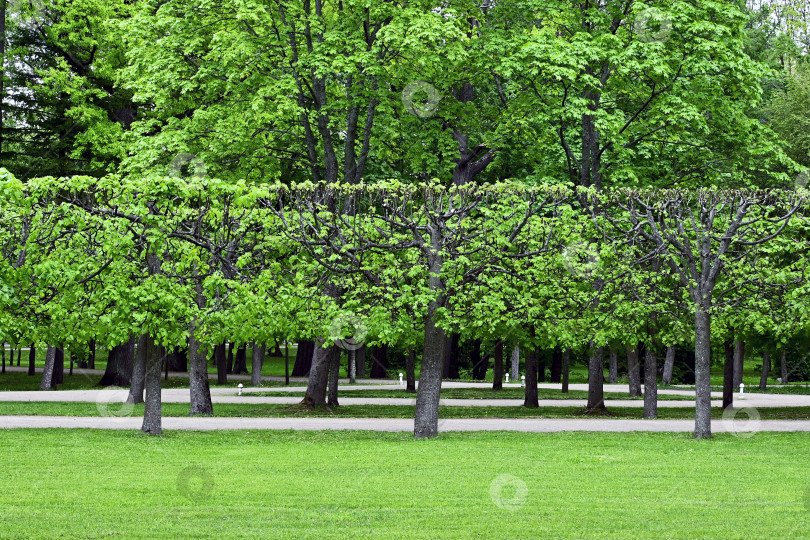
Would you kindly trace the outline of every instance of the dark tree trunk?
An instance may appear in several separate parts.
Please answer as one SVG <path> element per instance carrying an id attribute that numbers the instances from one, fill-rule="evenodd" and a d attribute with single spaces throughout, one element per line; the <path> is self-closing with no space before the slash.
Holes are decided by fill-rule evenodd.
<path id="1" fill-rule="evenodd" d="M 330 357 L 328 391 L 328 398 L 327 403 L 330 408 L 339 406 L 338 397 L 339 376 L 341 356 L 341 350 L 337 347 L 331 347 Z"/>
<path id="2" fill-rule="evenodd" d="M 251 371 L 251 386 L 261 386 L 261 378 L 263 359 L 265 355 L 265 345 L 254 342 L 252 348 Z"/>
<path id="3" fill-rule="evenodd" d="M 289 342 L 285 339 L 285 385 L 289 386 L 290 380 L 289 357 Z"/>
<path id="4" fill-rule="evenodd" d="M 698 307 L 695 317 L 695 377 L 696 395 L 695 438 L 711 438 L 711 384 L 710 377 L 711 355 L 711 325 L 708 307 Z"/>
<path id="5" fill-rule="evenodd" d="M 665 385 L 670 385 L 672 381 L 675 357 L 675 345 L 669 345 L 666 350 L 666 354 L 662 378 L 662 383 Z"/>
<path id="6" fill-rule="evenodd" d="M 314 353 L 308 379 L 306 394 L 300 405 L 311 408 L 318 407 L 326 407 L 326 402 L 329 371 L 331 360 L 331 353 L 335 346 L 331 345 L 327 347 L 322 346 L 325 342 L 322 338 L 315 343 Z"/>
<path id="7" fill-rule="evenodd" d="M 787 384 L 789 381 L 789 373 L 787 367 L 786 354 L 786 350 L 784 349 L 781 351 L 780 362 L 782 384 Z"/>
<path id="8" fill-rule="evenodd" d="M 646 348 L 645 354 L 644 375 L 645 380 L 644 385 L 644 410 L 643 417 L 651 419 L 657 418 L 657 370 L 658 372 L 657 358 L 653 344 L 649 344 Z"/>
<path id="9" fill-rule="evenodd" d="M 604 400 L 604 348 L 591 345 L 591 349 L 588 370 L 588 381 L 589 385 L 588 394 L 588 399 L 586 409 L 589 411 L 606 411 Z"/>
<path id="10" fill-rule="evenodd" d="M 382 345 L 373 348 L 372 360 L 373 359 L 371 374 L 371 378 L 381 379 L 383 378 L 387 378 L 387 369 L 388 361 L 387 357 L 388 345 Z"/>
<path id="11" fill-rule="evenodd" d="M 765 391 L 767 387 L 767 381 L 768 375 L 770 368 L 770 359 L 768 349 L 763 350 L 762 357 L 763 355 L 763 361 L 759 389 Z"/>
<path id="12" fill-rule="evenodd" d="M 745 351 L 745 341 L 739 340 L 734 343 L 734 371 L 733 378 L 734 382 L 733 385 L 735 390 L 739 388 L 739 386 L 742 382 Z"/>
<path id="13" fill-rule="evenodd" d="M 226 374 L 232 374 L 234 365 L 234 343 L 230 342 L 232 343 L 228 343 L 227 349 L 226 366 Z"/>
<path id="14" fill-rule="evenodd" d="M 629 379 L 629 397 L 639 397 L 642 395 L 641 388 L 639 358 L 639 349 L 637 345 L 627 348 L 628 377 Z"/>
<path id="15" fill-rule="evenodd" d="M 127 401 L 128 404 L 138 404 L 144 402 L 144 393 L 148 347 L 147 342 L 148 338 L 145 334 L 141 334 L 138 338 L 136 353 L 133 365 L 130 390 Z"/>
<path id="16" fill-rule="evenodd" d="M 617 352 L 615 348 L 610 348 L 609 365 L 609 377 L 608 381 L 611 385 L 617 383 L 618 375 L 618 363 Z"/>
<path id="17" fill-rule="evenodd" d="M 55 387 L 60 384 L 63 384 L 64 380 L 64 349 L 61 347 L 57 347 L 55 351 L 55 360 L 54 364 L 52 386 Z"/>
<path id="18" fill-rule="evenodd" d="M 722 408 L 725 410 L 733 406 L 733 387 L 734 359 L 734 344 L 731 338 L 724 343 L 725 360 L 724 365 L 723 392 L 723 403 Z"/>
<path id="19" fill-rule="evenodd" d="M 146 367 L 145 390 L 146 396 L 142 432 L 154 435 L 158 435 L 162 433 L 162 412 L 161 389 L 161 368 L 164 360 L 161 348 L 157 345 L 152 337 L 148 336 L 146 340 Z"/>
<path id="20" fill-rule="evenodd" d="M 349 379 L 350 384 L 356 384 L 356 350 L 352 348 L 347 350 L 348 362 L 347 367 Z"/>
<path id="21" fill-rule="evenodd" d="M 5 343 L 2 343 L 2 350 L 0 350 L 0 365 L 2 366 L 0 369 L 0 373 L 6 373 L 6 352 Z M 12 356 L 12 365 L 13 363 L 13 354 Z"/>
<path id="22" fill-rule="evenodd" d="M 512 350 L 511 359 L 511 375 L 512 382 L 517 382 L 519 378 L 520 349 L 519 345 L 515 345 Z"/>
<path id="23" fill-rule="evenodd" d="M 473 341 L 473 349 L 471 354 L 472 372 L 473 379 L 481 381 L 485 380 L 487 368 L 487 359 L 482 359 L 481 350 L 482 341 L 479 338 Z"/>
<path id="24" fill-rule="evenodd" d="M 415 366 L 415 352 L 413 349 L 409 349 L 408 354 L 406 358 L 406 393 L 416 393 Z"/>
<path id="25" fill-rule="evenodd" d="M 365 345 L 356 350 L 356 374 L 357 378 L 366 378 L 366 353 L 367 349 Z"/>
<path id="26" fill-rule="evenodd" d="M 536 383 L 545 382 L 546 360 L 545 353 L 539 355 L 536 349 L 534 353 L 536 360 Z M 526 376 L 528 382 L 528 373 Z"/>
<path id="27" fill-rule="evenodd" d="M 197 321 L 193 320 L 190 327 L 188 351 L 189 359 L 190 415 L 213 415 L 213 409 L 207 367 L 207 362 L 208 352 L 196 338 Z"/>
<path id="28" fill-rule="evenodd" d="M 415 409 L 414 436 L 421 439 L 438 436 L 438 412 L 444 360 L 445 331 L 435 325 L 438 306 L 434 301 L 430 303 L 425 328 L 425 340 Z M 431 281 L 438 278 L 430 277 Z"/>
<path id="29" fill-rule="evenodd" d="M 494 357 L 493 380 L 493 390 L 502 390 L 503 386 L 504 370 L 503 360 L 504 344 L 503 340 L 498 340 L 494 345 Z"/>
<path id="30" fill-rule="evenodd" d="M 188 350 L 185 348 L 175 347 L 171 354 L 167 355 L 167 361 L 169 371 L 182 372 L 188 372 Z"/>
<path id="31" fill-rule="evenodd" d="M 291 375 L 294 377 L 305 377 L 309 375 L 313 359 L 315 343 L 314 341 L 299 341 L 296 356 Z"/>
<path id="32" fill-rule="evenodd" d="M 443 378 L 456 380 L 460 378 L 459 364 L 460 362 L 459 354 L 460 342 L 460 335 L 454 333 L 446 338 L 445 358 Z"/>
<path id="33" fill-rule="evenodd" d="M 96 349 L 96 342 L 94 339 L 89 342 L 89 352 L 88 365 L 89 369 L 95 369 Z"/>
<path id="34" fill-rule="evenodd" d="M 534 347 L 530 347 L 526 356 L 525 365 L 526 374 L 525 375 L 525 392 L 524 407 L 531 408 L 535 408 L 539 407 L 538 394 L 538 366 L 537 349 Z"/>
<path id="35" fill-rule="evenodd" d="M 227 384 L 227 357 L 226 344 L 222 343 L 215 347 L 215 357 L 217 372 L 217 384 L 222 385 Z"/>
<path id="36" fill-rule="evenodd" d="M 70 355 L 69 374 L 71 376 L 73 375 L 74 365 L 74 355 L 71 351 Z M 13 360 L 13 351 L 12 353 L 12 362 Z"/>
<path id="37" fill-rule="evenodd" d="M 28 375 L 34 377 L 35 373 L 36 351 L 35 344 L 30 344 L 29 354 Z"/>
<path id="38" fill-rule="evenodd" d="M 562 374 L 562 360 L 563 354 L 561 348 L 554 348 L 552 355 L 552 360 L 550 373 L 551 383 L 560 383 Z"/>
<path id="39" fill-rule="evenodd" d="M 22 349 L 20 346 L 17 351 L 17 367 L 20 367 L 21 365 Z"/>
<path id="40" fill-rule="evenodd" d="M 247 345 L 243 344 L 237 348 L 234 366 L 233 367 L 233 374 L 248 374 L 246 358 L 246 353 Z"/>
<path id="41" fill-rule="evenodd" d="M 133 369 L 135 350 L 135 337 L 133 336 L 126 342 L 110 349 L 106 369 L 99 383 L 100 386 L 111 386 L 126 387 L 131 385 L 131 380 Z"/>
<path id="42" fill-rule="evenodd" d="M 568 393 L 569 387 L 570 363 L 570 349 L 566 348 L 563 353 L 562 378 L 561 393 Z"/>
<path id="43" fill-rule="evenodd" d="M 49 345 L 47 345 L 45 363 L 40 386 L 40 390 L 49 390 L 54 388 L 53 381 L 54 366 L 56 358 L 56 347 Z"/>

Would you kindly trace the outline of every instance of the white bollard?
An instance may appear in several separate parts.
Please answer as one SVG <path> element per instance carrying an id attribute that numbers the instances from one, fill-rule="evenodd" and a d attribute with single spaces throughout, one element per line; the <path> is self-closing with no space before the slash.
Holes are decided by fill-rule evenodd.
<path id="1" fill-rule="evenodd" d="M 403 385 L 403 373 L 400 372 L 399 375 L 399 384 L 402 385 Z"/>
<path id="2" fill-rule="evenodd" d="M 521 378 L 521 387 L 525 387 L 526 386 L 525 379 L 526 379 L 525 375 L 522 375 Z"/>
<path id="3" fill-rule="evenodd" d="M 509 383 L 509 373 L 506 373 L 505 376 L 505 382 L 508 383 Z"/>
<path id="4" fill-rule="evenodd" d="M 238 389 L 238 395 L 241 396 L 242 394 L 243 384 L 239 383 L 237 387 Z"/>
<path id="5" fill-rule="evenodd" d="M 741 382 L 739 386 L 740 388 L 740 395 L 743 395 L 744 393 L 744 386 L 746 386 L 742 383 Z"/>

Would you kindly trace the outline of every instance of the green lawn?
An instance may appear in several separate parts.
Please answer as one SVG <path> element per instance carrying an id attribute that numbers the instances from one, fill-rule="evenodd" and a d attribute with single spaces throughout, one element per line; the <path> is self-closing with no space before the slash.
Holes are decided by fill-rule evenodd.
<path id="1" fill-rule="evenodd" d="M 12 430 L 0 432 L 5 457 L 0 483 L 0 537 L 7 538 L 391 538 L 802 538 L 810 528 L 810 512 L 804 503 L 810 483 L 806 468 L 810 439 L 806 434 L 761 434 L 749 439 L 718 435 L 712 441 L 697 441 L 686 435 L 642 433 L 626 434 L 572 433 L 540 434 L 500 433 L 442 434 L 438 440 L 417 441 L 409 434 L 354 432 L 174 432 L 154 439 L 134 432 L 79 430 Z"/>
<path id="2" fill-rule="evenodd" d="M 525 395 L 525 388 L 505 388 L 500 391 L 494 391 L 490 388 L 441 388 L 441 398 L 448 399 L 523 399 Z M 414 398 L 416 394 L 408 394 L 402 390 L 372 389 L 365 390 L 339 390 L 339 396 L 348 397 L 383 398 Z M 577 390 L 571 390 L 565 394 L 558 389 L 548 389 L 542 388 L 537 390 L 539 399 L 587 399 L 587 391 Z M 268 392 L 252 392 L 247 394 L 253 396 L 280 397 L 300 394 L 296 392 L 266 391 Z M 629 398 L 627 393 L 604 392 L 605 399 L 624 399 L 643 400 L 643 397 Z M 658 400 L 693 400 L 693 397 L 667 394 L 658 394 Z M 303 390 L 299 393 L 303 396 Z"/>

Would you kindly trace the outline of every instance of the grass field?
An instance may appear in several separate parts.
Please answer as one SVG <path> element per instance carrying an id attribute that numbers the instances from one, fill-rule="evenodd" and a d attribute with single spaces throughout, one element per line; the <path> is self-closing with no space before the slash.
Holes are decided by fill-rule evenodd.
<path id="1" fill-rule="evenodd" d="M 509 387 L 496 392 L 489 388 L 441 388 L 441 398 L 446 399 L 525 399 L 525 389 Z M 415 394 L 408 394 L 401 390 L 394 390 L 369 388 L 361 390 L 339 390 L 339 396 L 346 397 L 389 398 L 415 397 Z M 539 388 L 538 393 L 538 399 L 587 399 L 587 391 L 579 390 L 572 390 L 564 394 L 558 389 Z M 246 395 L 257 396 L 278 397 L 295 395 L 300 394 L 292 391 L 269 391 L 265 392 L 251 392 Z M 605 399 L 624 399 L 643 400 L 643 397 L 633 398 L 628 398 L 627 392 L 622 393 L 614 392 L 604 392 Z M 658 394 L 658 400 L 692 400 L 695 398 L 688 396 L 665 394 Z M 304 390 L 299 393 L 303 396 Z"/>
<path id="2" fill-rule="evenodd" d="M 759 434 L 751 440 L 719 435 L 710 441 L 695 441 L 687 435 L 558 433 L 554 434 L 479 433 L 441 435 L 438 440 L 417 441 L 409 434 L 353 432 L 281 432 L 173 433 L 153 439 L 136 433 L 83 430 L 12 430 L 0 432 L 5 458 L 0 483 L 1 538 L 351 538 L 802 538 L 810 528 L 810 513 L 806 504 L 810 478 L 805 467 L 810 441 L 806 434 Z"/>

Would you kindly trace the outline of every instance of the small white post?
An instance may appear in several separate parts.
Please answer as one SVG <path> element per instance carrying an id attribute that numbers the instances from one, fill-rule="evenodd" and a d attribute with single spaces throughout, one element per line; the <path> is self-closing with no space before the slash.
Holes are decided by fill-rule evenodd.
<path id="1" fill-rule="evenodd" d="M 505 373 L 505 382 L 508 383 L 509 383 L 509 373 L 507 373 L 509 372 Z"/>
<path id="2" fill-rule="evenodd" d="M 744 393 L 744 389 L 745 385 L 742 383 L 741 382 L 739 386 L 740 388 L 740 395 L 743 395 Z"/>
<path id="3" fill-rule="evenodd" d="M 525 381 L 526 379 L 525 375 L 522 375 L 521 378 L 521 387 L 525 387 L 526 385 Z"/>
<path id="4" fill-rule="evenodd" d="M 403 385 L 403 373 L 400 372 L 399 375 L 399 384 L 402 385 Z"/>
<path id="5" fill-rule="evenodd" d="M 237 387 L 238 389 L 238 395 L 241 396 L 242 394 L 243 384 L 241 383 L 239 383 Z"/>

